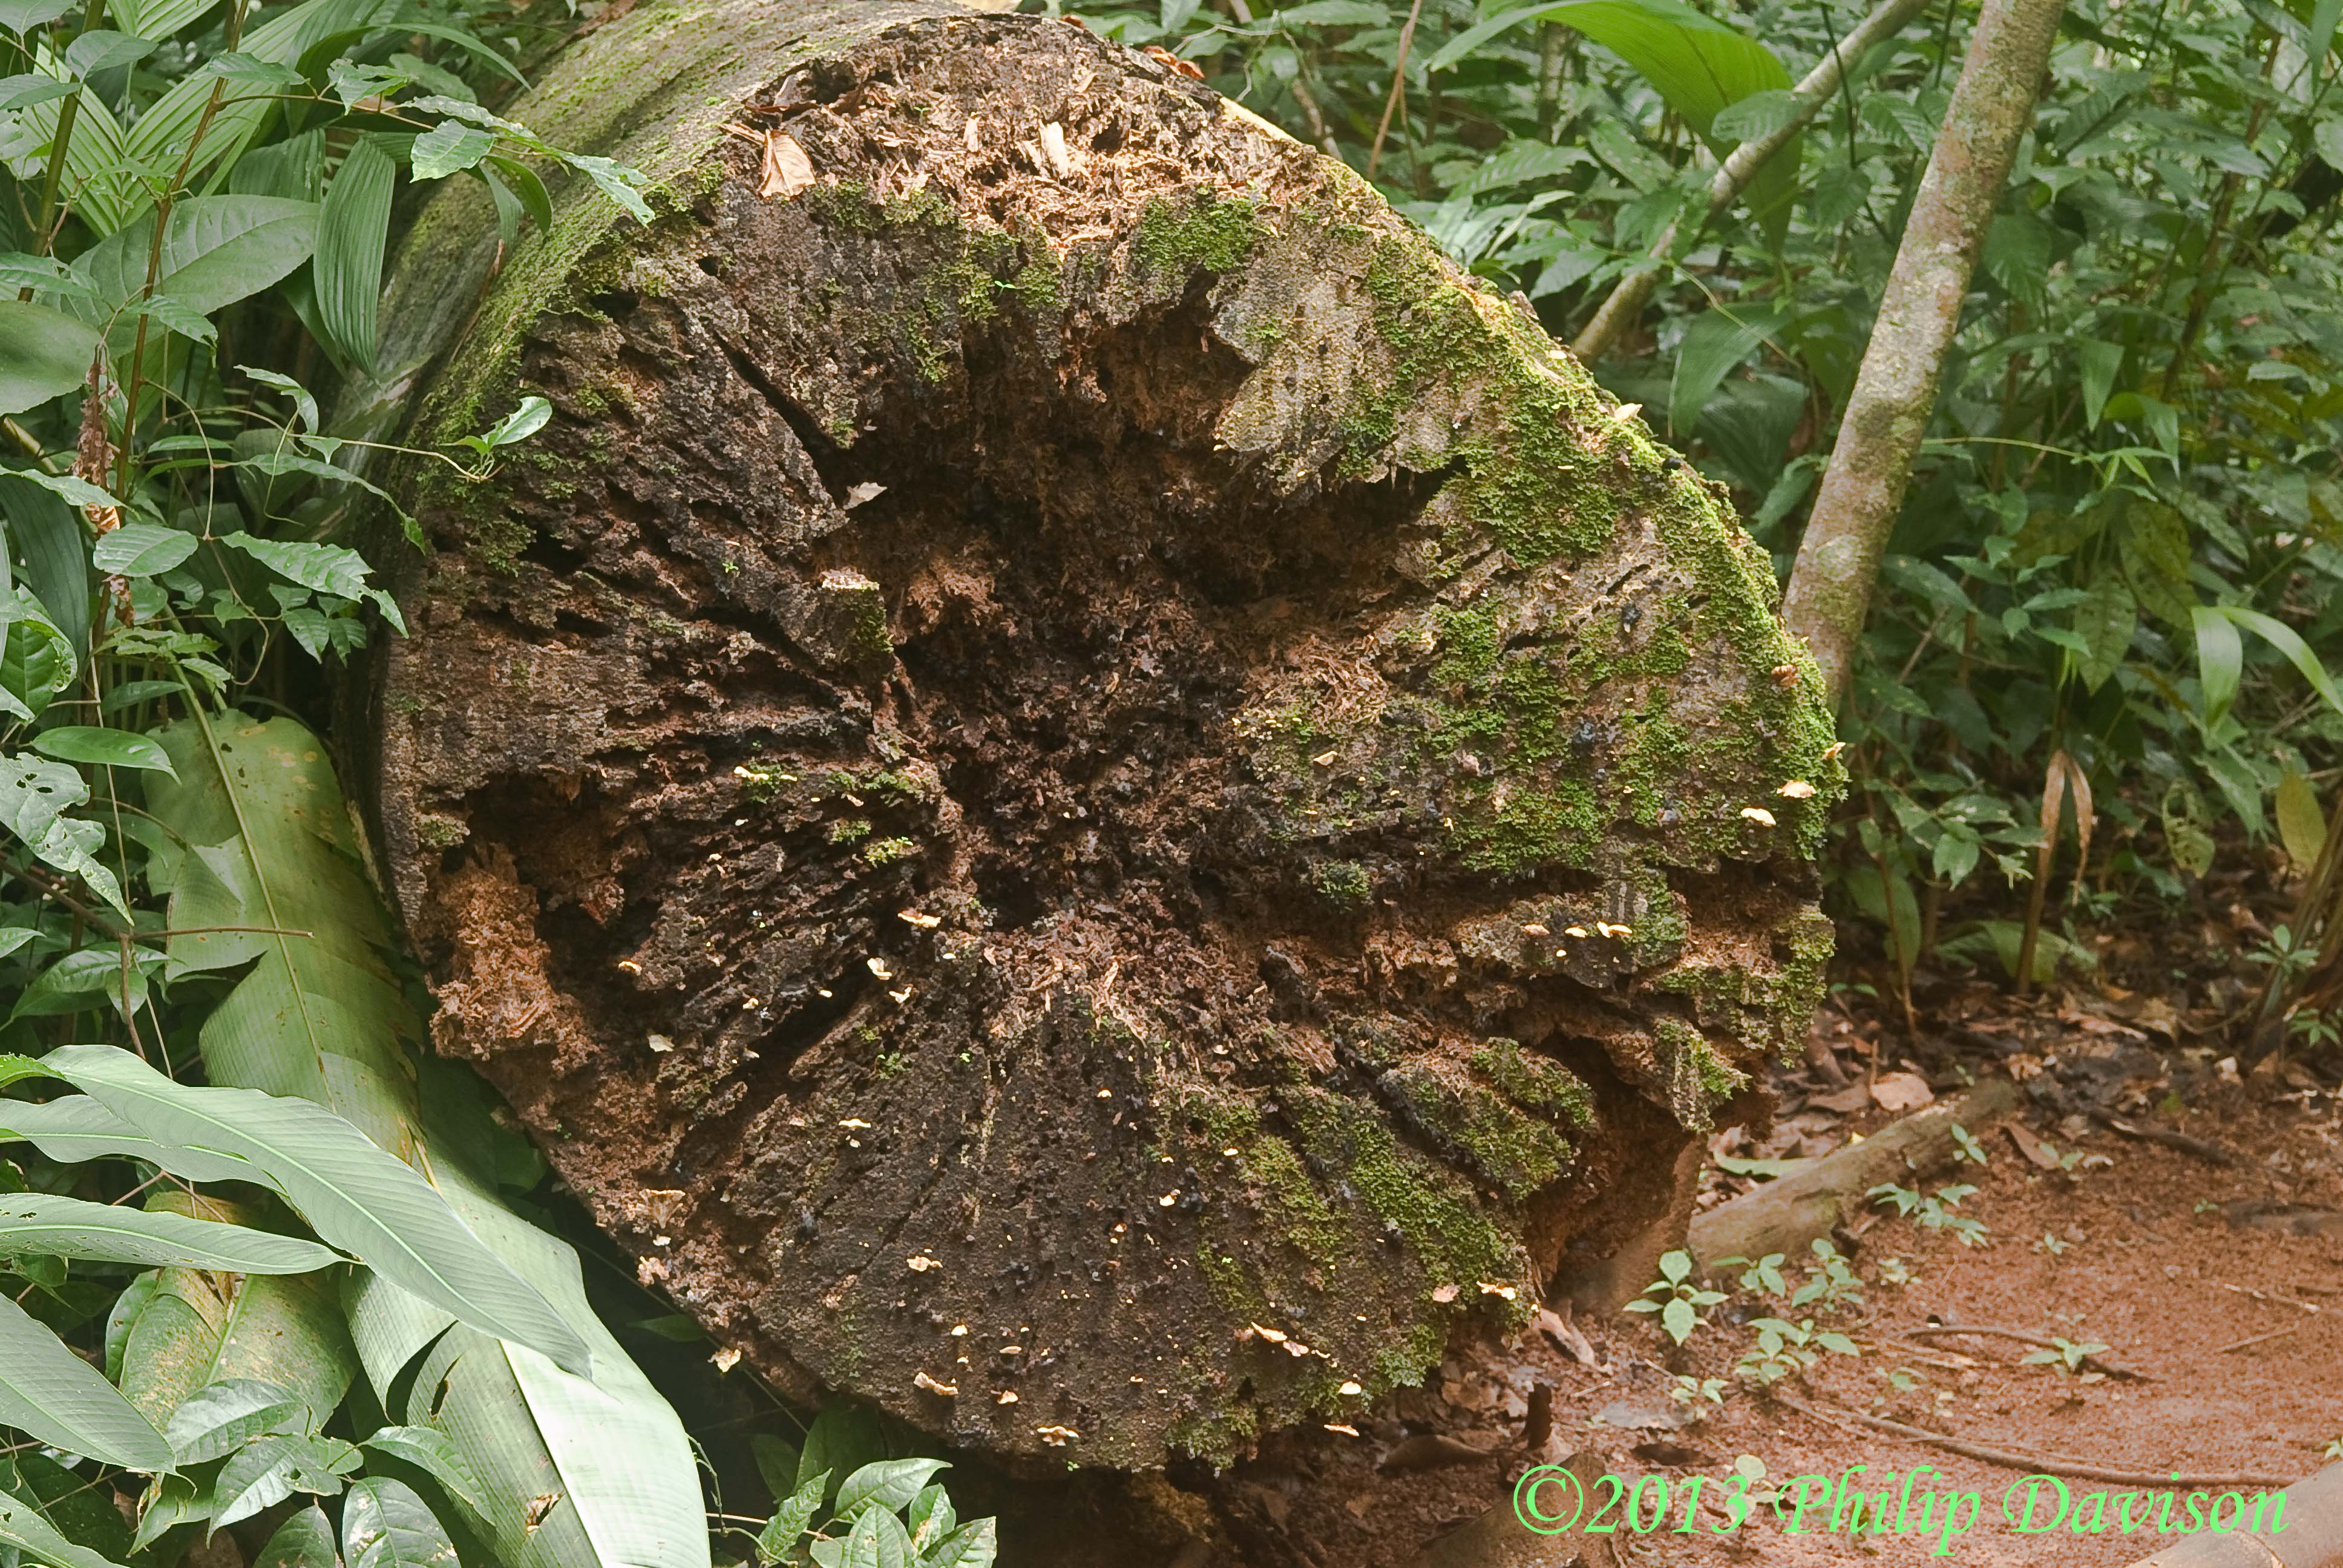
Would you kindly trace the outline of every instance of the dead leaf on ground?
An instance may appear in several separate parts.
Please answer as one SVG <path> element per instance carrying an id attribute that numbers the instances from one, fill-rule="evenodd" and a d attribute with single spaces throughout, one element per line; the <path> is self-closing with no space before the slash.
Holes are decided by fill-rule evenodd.
<path id="1" fill-rule="evenodd" d="M 2030 1131 L 2015 1122 L 2005 1124 L 2005 1131 L 2020 1154 L 2030 1162 L 2045 1170 L 2059 1169 L 2059 1159 L 2047 1144 L 2035 1136 Z"/>
<path id="2" fill-rule="evenodd" d="M 1851 1114 L 1868 1109 L 1873 1102 L 1869 1088 L 1858 1082 L 1830 1093 L 1809 1096 L 1805 1106 L 1845 1114 Z"/>
<path id="3" fill-rule="evenodd" d="M 1541 1309 L 1536 1319 L 1538 1329 L 1556 1348 L 1580 1365 L 1594 1366 L 1598 1357 L 1591 1343 L 1574 1323 L 1550 1309 Z"/>
<path id="4" fill-rule="evenodd" d="M 759 194 L 762 199 L 790 199 L 815 183 L 816 176 L 809 156 L 792 136 L 775 129 L 764 134 L 764 146 Z"/>
<path id="5" fill-rule="evenodd" d="M 1925 1080 L 1916 1074 L 1906 1072 L 1881 1073 L 1869 1087 L 1871 1100 L 1885 1111 L 1901 1113 L 1919 1109 L 1934 1102 L 1936 1096 Z"/>

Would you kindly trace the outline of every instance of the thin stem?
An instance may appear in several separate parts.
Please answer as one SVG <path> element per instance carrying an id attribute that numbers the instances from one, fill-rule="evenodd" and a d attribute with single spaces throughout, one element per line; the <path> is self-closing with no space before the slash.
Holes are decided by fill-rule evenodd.
<path id="1" fill-rule="evenodd" d="M 1404 73 L 1423 5 L 1423 0 L 1412 0 L 1411 9 L 1402 30 L 1397 45 L 1391 86 L 1371 146 L 1365 170 L 1366 177 L 1371 181 L 1375 177 L 1391 120 L 1403 97 L 1404 87 Z"/>
<path id="2" fill-rule="evenodd" d="M 87 90 L 85 83 L 61 103 L 48 166 L 45 173 L 38 220 L 34 236 L 37 255 L 50 255 L 59 220 L 57 209 L 64 171 L 83 92 Z M 104 17 L 106 0 L 89 0 L 76 38 L 96 28 Z M 29 286 L 20 292 L 20 299 L 30 299 L 32 290 Z"/>

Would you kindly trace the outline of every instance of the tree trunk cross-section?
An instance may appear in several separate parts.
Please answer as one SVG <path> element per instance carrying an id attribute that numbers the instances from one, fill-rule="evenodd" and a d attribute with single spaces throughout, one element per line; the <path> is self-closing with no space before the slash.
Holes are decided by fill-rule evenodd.
<path id="1" fill-rule="evenodd" d="M 1265 1426 L 1343 1416 L 1431 1367 L 1459 1322 L 1518 1318 L 1570 1248 L 1597 1251 L 1660 1211 L 1675 1154 L 1717 1119 L 1754 1114 L 1751 1068 L 1802 1031 L 1827 947 L 1806 864 L 1839 778 L 1812 667 L 1778 631 L 1769 568 L 1715 496 L 1511 303 L 1475 287 L 1353 176 L 1151 60 L 1063 24 L 911 1 L 652 4 L 576 45 L 512 115 L 545 136 L 646 168 L 660 216 L 641 229 L 578 182 L 562 191 L 552 231 L 498 258 L 486 199 L 453 189 L 423 214 L 392 283 L 390 372 L 374 396 L 425 447 L 546 396 L 554 420 L 483 486 L 417 478 L 435 548 L 406 585 L 415 629 L 380 665 L 379 827 L 387 870 L 438 993 L 437 1048 L 478 1063 L 651 1281 L 785 1387 L 850 1391 L 964 1446 L 1133 1467 L 1236 1452 Z"/>

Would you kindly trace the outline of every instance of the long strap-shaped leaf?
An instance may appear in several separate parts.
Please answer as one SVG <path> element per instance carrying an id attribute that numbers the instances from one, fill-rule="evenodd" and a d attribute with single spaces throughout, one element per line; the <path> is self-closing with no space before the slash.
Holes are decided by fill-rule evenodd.
<path id="1" fill-rule="evenodd" d="M 49 1330 L 5 1296 L 0 1296 L 0 1426 L 14 1427 L 55 1447 L 127 1468 L 161 1472 L 172 1468 L 173 1454 L 163 1436 L 95 1370 L 67 1348 Z"/>
<path id="2" fill-rule="evenodd" d="M 528 1344 L 571 1371 L 585 1372 L 592 1361 L 584 1342 L 548 1302 L 467 1228 L 437 1189 L 408 1165 L 377 1147 L 356 1127 L 317 1104 L 243 1089 L 186 1086 L 170 1080 L 128 1051 L 107 1045 L 61 1046 L 43 1060 L 45 1065 L 158 1142 L 234 1155 L 249 1161 L 297 1206 L 320 1235 L 361 1259 L 381 1274 L 487 1332 Z"/>
<path id="3" fill-rule="evenodd" d="M 27 1253 L 121 1262 L 150 1267 L 184 1267 L 264 1274 L 300 1274 L 342 1261 L 329 1250 L 305 1240 L 228 1223 L 206 1221 L 167 1211 L 147 1211 L 38 1192 L 0 1197 L 0 1255 Z"/>
<path id="4" fill-rule="evenodd" d="M 42 1103 L 0 1102 L 0 1141 L 21 1140 L 32 1142 L 46 1158 L 67 1164 L 100 1158 L 131 1158 L 144 1161 L 192 1182 L 251 1181 L 266 1184 L 265 1178 L 247 1161 L 223 1154 L 159 1144 L 86 1095 L 79 1095 Z"/>
<path id="5" fill-rule="evenodd" d="M 200 1041 L 212 1081 L 304 1096 L 328 1107 L 421 1171 L 481 1239 L 543 1294 L 592 1349 L 592 1377 L 576 1378 L 525 1347 L 451 1325 L 454 1314 L 364 1271 L 349 1287 L 350 1327 L 370 1382 L 394 1418 L 446 1431 L 485 1486 L 496 1553 L 513 1568 L 707 1568 L 709 1549 L 696 1468 L 680 1422 L 596 1318 L 585 1299 L 573 1251 L 505 1210 L 463 1146 L 422 1113 L 409 1048 L 423 1028 L 384 962 L 396 940 L 351 840 L 348 814 L 317 739 L 289 719 L 256 723 L 233 714 L 212 729 L 192 720 L 159 734 L 178 778 L 150 779 L 147 806 L 183 842 L 201 849 L 178 868 L 166 855 L 149 879 L 169 893 L 175 928 L 267 927 L 267 932 L 213 932 L 171 939 L 171 957 L 186 968 L 246 972 L 203 1029 Z"/>

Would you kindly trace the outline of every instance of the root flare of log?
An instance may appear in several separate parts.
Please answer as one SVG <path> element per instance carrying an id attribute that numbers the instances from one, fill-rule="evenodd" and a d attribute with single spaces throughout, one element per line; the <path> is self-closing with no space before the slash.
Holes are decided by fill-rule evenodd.
<path id="1" fill-rule="evenodd" d="M 1152 61 L 1061 24 L 913 0 L 649 0 L 573 46 L 510 114 L 550 139 L 645 169 L 656 221 L 636 226 L 579 179 L 558 189 L 552 228 L 502 254 L 487 196 L 452 187 L 424 212 L 393 273 L 383 376 L 357 408 L 418 448 L 481 428 L 535 394 L 553 420 L 479 486 L 411 467 L 433 552 L 401 588 L 414 630 L 377 666 L 377 815 L 385 870 L 437 990 L 437 1048 L 483 1070 L 642 1272 L 786 1387 L 848 1390 L 958 1442 L 1011 1455 L 1138 1466 L 1235 1451 L 1262 1426 L 1341 1413 L 1431 1367 L 1457 1321 L 1526 1314 L 1566 1243 L 1598 1248 L 1657 1212 L 1676 1152 L 1715 1122 L 1752 1114 L 1754 1068 L 1801 1038 L 1829 945 L 1807 864 L 1842 779 L 1815 669 L 1778 629 L 1770 569 L 1716 494 L 1512 304 L 1473 286 L 1354 176 Z"/>

